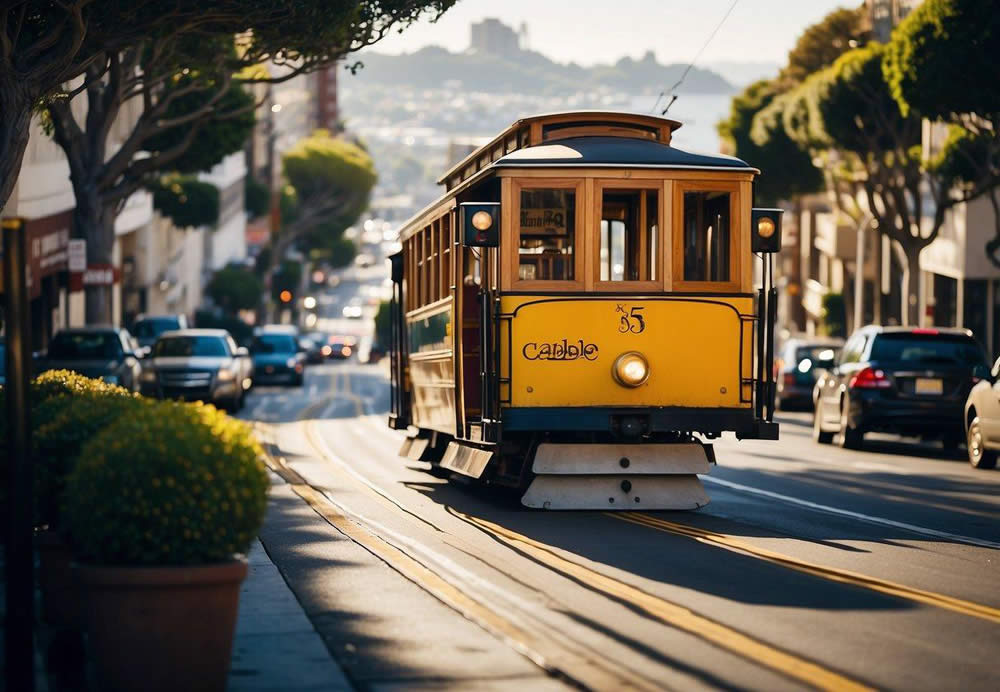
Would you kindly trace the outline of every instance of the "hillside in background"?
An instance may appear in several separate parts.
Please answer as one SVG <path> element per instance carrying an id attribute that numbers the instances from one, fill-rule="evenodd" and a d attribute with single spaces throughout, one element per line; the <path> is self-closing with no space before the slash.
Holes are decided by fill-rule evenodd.
<path id="1" fill-rule="evenodd" d="M 538 52 L 522 51 L 504 56 L 480 53 L 453 53 L 441 47 L 426 47 L 414 53 L 399 55 L 388 55 L 375 52 L 364 52 L 356 57 L 364 66 L 359 74 L 367 84 L 408 86 L 414 88 L 434 88 L 449 84 L 472 91 L 536 93 L 552 95 L 602 87 L 619 92 L 640 93 L 667 89 L 678 81 L 686 66 L 679 64 L 661 65 L 650 51 L 640 61 L 625 57 L 611 65 L 582 66 L 556 63 Z M 693 67 L 683 85 L 686 93 L 729 94 L 735 90 L 732 84 L 711 70 Z"/>

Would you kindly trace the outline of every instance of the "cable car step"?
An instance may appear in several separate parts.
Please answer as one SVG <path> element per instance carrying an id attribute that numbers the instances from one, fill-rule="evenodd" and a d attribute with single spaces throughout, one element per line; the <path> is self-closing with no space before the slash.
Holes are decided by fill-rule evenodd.
<path id="1" fill-rule="evenodd" d="M 708 473 L 715 456 L 711 446 L 698 443 L 616 444 L 575 444 L 543 443 L 538 446 L 531 469 L 537 474 L 577 475 L 584 474 L 626 474 L 630 475 L 691 474 Z"/>
<path id="2" fill-rule="evenodd" d="M 427 448 L 430 440 L 426 438 L 416 437 L 408 437 L 403 442 L 397 456 L 414 460 L 419 460 Z"/>
<path id="3" fill-rule="evenodd" d="M 700 480 L 695 474 L 685 475 L 539 475 L 534 478 L 521 500 L 523 505 L 531 508 L 557 510 L 693 510 L 708 505 L 709 499 Z"/>

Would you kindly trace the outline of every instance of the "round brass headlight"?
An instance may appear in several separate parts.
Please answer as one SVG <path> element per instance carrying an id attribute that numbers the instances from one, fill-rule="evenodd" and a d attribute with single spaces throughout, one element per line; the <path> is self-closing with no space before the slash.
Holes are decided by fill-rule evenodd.
<path id="1" fill-rule="evenodd" d="M 486 231 L 492 226 L 493 220 L 491 215 L 485 211 L 477 211 L 472 217 L 471 222 L 474 228 L 480 231 Z"/>
<path id="2" fill-rule="evenodd" d="M 763 238 L 770 238 L 775 232 L 775 221 L 769 217 L 763 216 L 758 221 L 758 235 Z"/>
<path id="3" fill-rule="evenodd" d="M 647 360 L 643 354 L 635 351 L 631 351 L 622 354 L 614 361 L 612 372 L 614 379 L 621 385 L 627 387 L 639 387 L 647 381 L 650 374 L 650 368 Z"/>

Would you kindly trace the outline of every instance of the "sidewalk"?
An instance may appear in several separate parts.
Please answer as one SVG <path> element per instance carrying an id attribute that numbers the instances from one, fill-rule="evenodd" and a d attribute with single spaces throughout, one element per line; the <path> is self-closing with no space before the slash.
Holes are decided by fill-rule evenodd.
<path id="1" fill-rule="evenodd" d="M 333 659 L 324 643 L 259 540 L 255 540 L 249 556 L 249 575 L 242 587 L 228 688 L 229 692 L 293 692 L 344 691 L 353 689 L 339 666 Z M 277 476 L 272 476 L 272 484 L 283 483 Z"/>

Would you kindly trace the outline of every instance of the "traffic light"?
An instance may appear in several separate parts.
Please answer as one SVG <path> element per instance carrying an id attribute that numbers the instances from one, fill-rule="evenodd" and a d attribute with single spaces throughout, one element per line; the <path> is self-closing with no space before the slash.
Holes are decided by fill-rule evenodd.
<path id="1" fill-rule="evenodd" d="M 279 298 L 282 303 L 291 303 L 293 299 L 293 293 L 289 290 L 285 289 L 280 292 Z"/>

